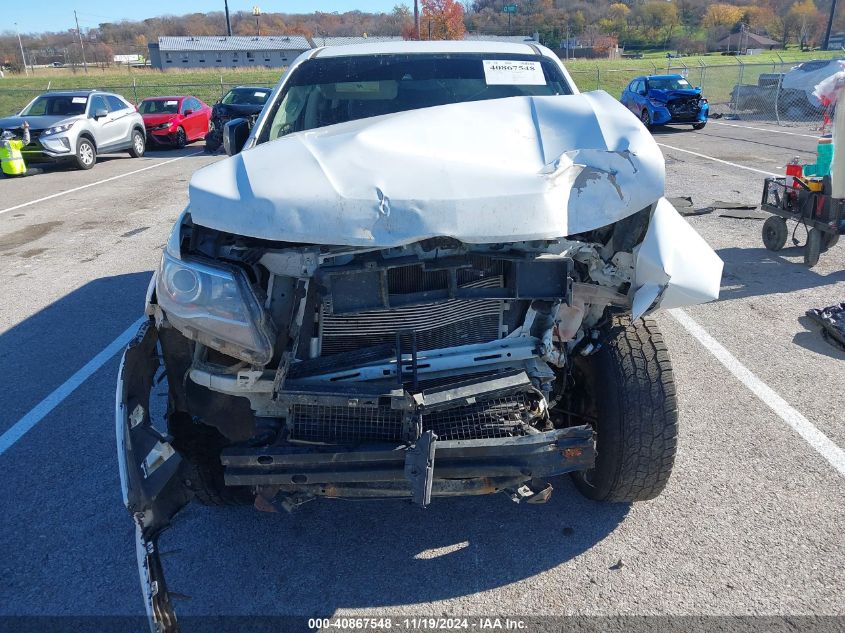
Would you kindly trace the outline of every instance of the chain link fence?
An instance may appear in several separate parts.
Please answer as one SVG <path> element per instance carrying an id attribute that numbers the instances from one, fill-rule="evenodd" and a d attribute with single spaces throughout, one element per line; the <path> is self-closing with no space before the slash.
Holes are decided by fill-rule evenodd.
<path id="1" fill-rule="evenodd" d="M 574 64 L 568 70 L 581 91 L 602 89 L 619 98 L 627 85 L 636 77 L 658 74 L 677 74 L 685 76 L 692 85 L 701 87 L 703 95 L 709 100 L 711 117 L 764 122 L 784 126 L 795 126 L 817 131 L 821 129 L 825 115 L 824 109 L 812 93 L 817 83 L 839 69 L 838 60 L 834 58 L 803 62 L 780 62 L 750 63 L 737 59 L 736 63 L 707 65 L 701 62 L 689 65 L 681 63 L 662 67 L 647 62 L 636 67 L 616 68 L 599 62 L 592 67 Z"/>
<path id="2" fill-rule="evenodd" d="M 77 88 L 54 88 L 48 83 L 44 89 L 10 89 L 0 88 L 0 118 L 20 111 L 37 96 L 46 92 L 91 89 L 96 89 L 119 94 L 134 104 L 138 103 L 145 98 L 178 95 L 189 95 L 194 96 L 211 105 L 218 101 L 232 88 L 244 84 L 271 88 L 273 84 L 258 82 L 244 82 L 238 83 L 224 82 L 222 76 L 219 81 L 215 81 L 160 85 L 141 83 L 133 80 L 132 84 L 82 86 Z"/>
<path id="3" fill-rule="evenodd" d="M 657 74 L 681 74 L 696 86 L 700 86 L 710 105 L 710 116 L 764 122 L 787 126 L 799 126 L 814 130 L 821 129 L 825 113 L 812 94 L 815 83 L 838 69 L 836 59 L 823 59 L 804 63 L 797 69 L 798 62 L 747 63 L 737 58 L 736 63 L 708 65 L 700 61 L 694 64 L 687 64 L 673 60 L 664 67 L 644 60 L 635 66 L 617 67 L 612 63 L 597 61 L 594 65 L 576 61 L 567 68 L 581 91 L 602 89 L 619 98 L 625 87 L 636 77 Z M 222 76 L 216 81 L 169 84 L 149 84 L 135 80 L 131 83 L 83 86 L 115 92 L 136 103 L 147 97 L 186 94 L 195 96 L 212 105 L 237 83 L 225 82 Z M 0 116 L 19 111 L 37 95 L 55 88 L 48 83 L 44 89 L 0 89 Z"/>

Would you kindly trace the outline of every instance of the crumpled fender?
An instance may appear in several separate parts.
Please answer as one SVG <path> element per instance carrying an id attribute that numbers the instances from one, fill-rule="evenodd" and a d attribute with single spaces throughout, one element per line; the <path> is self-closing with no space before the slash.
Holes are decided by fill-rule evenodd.
<path id="1" fill-rule="evenodd" d="M 632 318 L 636 319 L 659 307 L 666 309 L 698 304 L 716 300 L 719 295 L 723 262 L 707 243 L 689 224 L 665 198 L 661 198 L 656 205 L 643 242 L 636 249 Z"/>

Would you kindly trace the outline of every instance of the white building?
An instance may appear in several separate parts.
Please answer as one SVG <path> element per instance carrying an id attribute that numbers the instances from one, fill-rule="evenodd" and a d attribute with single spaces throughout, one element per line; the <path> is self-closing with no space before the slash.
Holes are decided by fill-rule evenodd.
<path id="1" fill-rule="evenodd" d="M 284 36 L 275 35 L 271 36 L 172 36 L 160 37 L 157 43 L 148 44 L 150 64 L 153 68 L 164 70 L 175 68 L 221 68 L 266 67 L 271 68 L 287 66 L 301 53 L 312 48 L 310 42 L 303 36 L 296 35 Z"/>

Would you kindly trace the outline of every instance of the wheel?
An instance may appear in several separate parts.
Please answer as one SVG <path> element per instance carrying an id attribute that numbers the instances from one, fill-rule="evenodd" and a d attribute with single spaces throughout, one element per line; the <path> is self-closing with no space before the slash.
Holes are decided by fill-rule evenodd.
<path id="1" fill-rule="evenodd" d="M 174 142 L 174 146 L 178 149 L 181 149 L 185 147 L 187 143 L 187 137 L 185 132 L 183 128 L 179 127 L 177 130 Z"/>
<path id="2" fill-rule="evenodd" d="M 175 412 L 170 415 L 168 422 L 168 430 L 174 437 L 173 446 L 185 457 L 184 466 L 184 484 L 190 489 L 201 504 L 209 506 L 224 506 L 251 505 L 255 499 L 247 486 L 225 486 L 223 466 L 220 461 L 220 452 L 226 443 L 222 435 L 214 428 L 204 424 L 195 422 L 185 413 Z"/>
<path id="3" fill-rule="evenodd" d="M 825 252 L 837 244 L 839 240 L 839 234 L 831 233 L 825 233 L 822 242 L 822 246 L 821 251 Z"/>
<path id="4" fill-rule="evenodd" d="M 647 109 L 643 108 L 640 119 L 643 124 L 646 128 L 650 130 L 652 126 L 651 117 Z"/>
<path id="5" fill-rule="evenodd" d="M 821 252 L 823 233 L 819 230 L 814 228 L 809 231 L 806 244 L 804 250 L 804 263 L 809 267 L 815 266 L 818 262 Z"/>
<path id="6" fill-rule="evenodd" d="M 762 236 L 763 242 L 766 248 L 771 251 L 778 251 L 782 249 L 786 243 L 788 235 L 788 227 L 785 219 L 774 215 L 768 218 L 764 223 L 762 230 Z"/>
<path id="7" fill-rule="evenodd" d="M 219 149 L 222 144 L 222 135 L 217 134 L 217 130 L 212 130 L 206 135 L 205 140 L 205 147 L 206 151 L 213 154 Z"/>
<path id="8" fill-rule="evenodd" d="M 92 168 L 96 162 L 96 148 L 92 140 L 82 136 L 78 141 L 77 144 L 75 159 L 76 165 L 79 169 L 87 170 Z"/>
<path id="9" fill-rule="evenodd" d="M 597 458 L 593 469 L 573 474 L 575 485 L 584 496 L 596 500 L 618 502 L 633 502 L 653 499 L 663 491 L 672 471 L 677 445 L 678 409 L 672 367 L 667 348 L 654 320 L 647 318 L 632 323 L 629 316 L 614 318 L 598 351 L 588 357 L 578 356 L 573 360 L 574 388 L 586 392 L 581 404 L 593 420 L 597 441 Z"/>
<path id="10" fill-rule="evenodd" d="M 144 133 L 136 129 L 132 132 L 132 144 L 128 152 L 132 158 L 139 158 L 143 156 L 145 152 L 146 141 Z"/>
<path id="11" fill-rule="evenodd" d="M 699 122 L 692 124 L 693 131 L 694 130 L 699 130 L 703 129 L 706 125 L 706 122 Z"/>

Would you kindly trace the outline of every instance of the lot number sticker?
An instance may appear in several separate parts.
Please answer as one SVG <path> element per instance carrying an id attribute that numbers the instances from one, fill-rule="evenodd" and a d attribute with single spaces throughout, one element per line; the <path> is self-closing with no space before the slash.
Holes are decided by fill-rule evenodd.
<path id="1" fill-rule="evenodd" d="M 546 83 L 541 63 L 537 61 L 487 60 L 483 60 L 485 78 L 487 85 L 545 85 Z"/>

